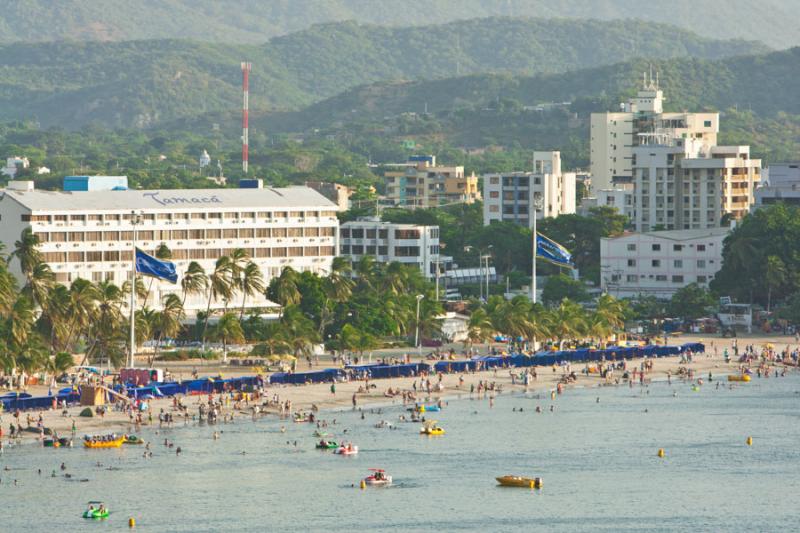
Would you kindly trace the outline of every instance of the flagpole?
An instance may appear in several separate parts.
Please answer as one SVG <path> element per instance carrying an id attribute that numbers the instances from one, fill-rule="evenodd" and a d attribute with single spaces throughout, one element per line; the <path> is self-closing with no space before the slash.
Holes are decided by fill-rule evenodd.
<path id="1" fill-rule="evenodd" d="M 131 215 L 131 222 L 133 229 L 133 242 L 131 266 L 131 283 L 130 306 L 130 329 L 129 358 L 129 368 L 135 368 L 135 318 L 136 296 L 136 243 L 137 231 L 136 227 L 138 222 L 136 213 L 132 210 Z"/>
<path id="2" fill-rule="evenodd" d="M 538 249 L 537 222 L 537 211 L 536 200 L 534 197 L 532 219 L 533 217 L 533 248 L 532 265 L 531 300 L 533 304 L 535 304 L 537 295 L 536 270 L 536 261 Z"/>

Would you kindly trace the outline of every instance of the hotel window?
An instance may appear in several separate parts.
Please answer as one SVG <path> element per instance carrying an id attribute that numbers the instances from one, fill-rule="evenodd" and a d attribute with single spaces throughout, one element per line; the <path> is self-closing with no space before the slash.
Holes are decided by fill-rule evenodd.
<path id="1" fill-rule="evenodd" d="M 665 275 L 656 275 L 656 281 L 665 282 L 667 281 L 667 276 Z"/>
<path id="2" fill-rule="evenodd" d="M 192 229 L 194 230 L 189 230 L 189 238 L 194 239 L 204 239 L 204 230 L 200 229 Z"/>
<path id="3" fill-rule="evenodd" d="M 333 246 L 321 246 L 319 252 L 320 256 L 334 256 L 335 254 L 335 250 Z"/>
<path id="4" fill-rule="evenodd" d="M 367 229 L 366 232 L 366 238 L 369 239 L 375 239 L 376 237 L 376 229 L 372 228 L 373 229 Z"/>
<path id="5" fill-rule="evenodd" d="M 120 233 L 119 231 L 119 236 L 120 240 L 125 241 L 131 241 L 133 238 L 133 232 L 131 231 L 121 231 Z"/>
<path id="6" fill-rule="evenodd" d="M 211 212 L 207 213 L 207 219 L 218 219 L 218 220 L 222 218 L 222 213 L 216 212 Z"/>
<path id="7" fill-rule="evenodd" d="M 240 229 L 239 232 L 239 238 L 253 238 L 254 236 L 254 229 L 252 228 L 249 228 L 245 229 Z"/>
<path id="8" fill-rule="evenodd" d="M 149 221 L 154 221 L 155 219 L 155 214 L 153 213 L 148 213 L 143 215 L 143 219 Z"/>
<path id="9" fill-rule="evenodd" d="M 707 276 L 702 275 L 698 275 L 700 276 L 697 276 L 697 283 L 703 284 L 707 282 Z"/>
<path id="10" fill-rule="evenodd" d="M 388 239 L 388 229 L 379 229 L 378 236 L 379 239 Z"/>
<path id="11" fill-rule="evenodd" d="M 69 240 L 73 242 L 83 242 L 84 240 L 84 233 L 82 232 L 69 232 Z"/>
<path id="12" fill-rule="evenodd" d="M 67 255 L 67 261 L 70 262 L 83 262 L 84 257 L 84 253 L 82 252 L 68 252 Z"/>
<path id="13" fill-rule="evenodd" d="M 377 254 L 377 250 L 375 245 L 369 245 L 365 247 L 365 251 L 367 255 L 371 255 L 373 256 Z"/>
<path id="14" fill-rule="evenodd" d="M 219 229 L 207 229 L 206 231 L 205 229 L 206 239 L 217 239 L 221 238 L 223 232 Z"/>
<path id="15" fill-rule="evenodd" d="M 679 252 L 683 250 L 683 245 L 678 244 L 674 244 L 673 247 L 673 251 Z"/>
<path id="16" fill-rule="evenodd" d="M 635 267 L 636 265 L 636 259 L 628 259 L 627 262 L 627 266 L 630 267 Z"/>
<path id="17" fill-rule="evenodd" d="M 676 268 L 683 268 L 683 261 L 681 260 L 674 260 L 673 263 L 673 267 Z"/>
<path id="18" fill-rule="evenodd" d="M 289 257 L 302 257 L 303 255 L 303 248 L 301 247 L 289 247 L 287 251 Z"/>
<path id="19" fill-rule="evenodd" d="M 227 219 L 234 219 L 239 218 L 238 213 L 234 212 L 228 212 L 224 213 L 224 218 Z"/>
<path id="20" fill-rule="evenodd" d="M 348 228 L 341 228 L 340 231 L 340 236 L 343 238 L 350 238 L 350 229 Z"/>
<path id="21" fill-rule="evenodd" d="M 400 239 L 420 239 L 420 234 L 419 230 L 413 230 L 409 229 L 405 230 L 401 230 L 397 229 L 399 230 L 395 230 L 395 238 Z"/>
<path id="22" fill-rule="evenodd" d="M 256 217 L 256 213 L 254 212 L 243 212 L 240 214 L 241 218 L 254 218 Z"/>
<path id="23" fill-rule="evenodd" d="M 289 213 L 289 217 L 294 218 L 303 218 L 304 214 L 302 211 L 293 211 Z"/>
<path id="24" fill-rule="evenodd" d="M 627 244 L 627 251 L 636 251 L 636 244 Z"/>
<path id="25" fill-rule="evenodd" d="M 190 250 L 189 251 L 189 259 L 204 259 L 205 257 L 205 250 L 201 249 L 192 249 Z"/>
<path id="26" fill-rule="evenodd" d="M 274 212 L 273 218 L 287 218 L 287 213 L 285 212 Z"/>
<path id="27" fill-rule="evenodd" d="M 661 249 L 661 245 L 659 244 L 652 244 L 652 251 L 660 251 Z"/>
<path id="28" fill-rule="evenodd" d="M 352 228 L 351 233 L 351 237 L 355 239 L 362 239 L 364 236 L 364 229 L 362 228 Z"/>
<path id="29" fill-rule="evenodd" d="M 378 255 L 383 256 L 389 255 L 388 254 L 388 246 L 378 246 Z"/>
<path id="30" fill-rule="evenodd" d="M 237 229 L 224 229 L 223 232 L 223 238 L 229 238 L 227 239 L 233 238 L 237 238 Z"/>
<path id="31" fill-rule="evenodd" d="M 120 261 L 127 262 L 132 261 L 133 255 L 131 251 L 121 251 L 120 254 Z"/>
<path id="32" fill-rule="evenodd" d="M 170 220 L 171 216 L 169 213 L 165 214 L 161 213 L 157 215 L 157 219 L 160 220 Z"/>
<path id="33" fill-rule="evenodd" d="M 255 257 L 260 258 L 269 258 L 270 256 L 270 249 L 268 248 L 256 248 L 255 251 Z"/>
<path id="34" fill-rule="evenodd" d="M 363 255 L 363 251 L 364 251 L 363 245 L 352 245 L 351 248 L 351 254 L 356 255 Z"/>
<path id="35" fill-rule="evenodd" d="M 706 246 L 703 244 L 698 244 L 696 248 L 696 249 L 698 252 L 702 252 L 706 251 Z"/>
<path id="36" fill-rule="evenodd" d="M 320 255 L 319 254 L 319 247 L 312 246 L 308 246 L 304 248 L 304 256 L 308 257 L 312 257 Z"/>
<path id="37" fill-rule="evenodd" d="M 172 219 L 175 220 L 188 220 L 190 217 L 189 213 L 172 213 Z"/>
<path id="38" fill-rule="evenodd" d="M 345 255 L 349 255 L 350 253 L 350 246 L 348 245 L 342 245 L 341 248 L 341 254 Z"/>
<path id="39" fill-rule="evenodd" d="M 205 218 L 205 213 L 191 213 L 190 216 L 192 220 L 200 220 Z"/>
<path id="40" fill-rule="evenodd" d="M 287 233 L 289 237 L 302 237 L 303 235 L 303 228 L 288 228 L 288 229 Z"/>
<path id="41" fill-rule="evenodd" d="M 174 260 L 183 260 L 187 259 L 188 253 L 189 252 L 185 249 L 174 249 L 176 250 L 171 250 L 171 259 Z"/>
<path id="42" fill-rule="evenodd" d="M 61 263 L 66 262 L 66 258 L 67 254 L 64 252 L 46 252 L 42 254 L 43 260 L 47 263 Z"/>
<path id="43" fill-rule="evenodd" d="M 120 260 L 120 253 L 117 251 L 107 251 L 103 252 L 103 260 L 107 262 L 115 262 Z"/>
<path id="44" fill-rule="evenodd" d="M 96 231 L 92 231 L 90 232 L 86 232 L 85 235 L 85 240 L 88 241 L 101 241 L 102 239 L 102 232 Z"/>
<path id="45" fill-rule="evenodd" d="M 189 230 L 173 230 L 171 233 L 172 240 L 183 240 L 189 238 Z M 155 240 L 169 240 L 169 235 L 166 230 L 162 232 L 156 231 Z"/>
<path id="46" fill-rule="evenodd" d="M 682 275 L 673 275 L 672 278 L 672 282 L 675 283 L 683 283 L 684 279 L 684 276 Z"/>
<path id="47" fill-rule="evenodd" d="M 490 177 L 490 184 L 493 185 L 498 185 L 499 183 L 499 177 L 493 176 L 495 177 Z"/>
<path id="48" fill-rule="evenodd" d="M 651 261 L 651 266 L 654 268 L 659 268 L 661 265 L 660 260 L 655 259 Z"/>
<path id="49" fill-rule="evenodd" d="M 278 238 L 282 238 L 286 237 L 286 228 L 273 228 L 272 231 L 272 236 Z"/>
<path id="50" fill-rule="evenodd" d="M 71 215 L 70 220 L 70 221 L 81 222 L 85 222 L 86 220 L 86 216 L 84 215 Z"/>
<path id="51" fill-rule="evenodd" d="M 88 220 L 98 222 L 102 220 L 102 219 L 101 215 L 97 214 L 92 214 L 94 215 L 88 215 Z"/>
<path id="52" fill-rule="evenodd" d="M 638 275 L 634 274 L 628 274 L 626 277 L 626 281 L 629 282 L 637 282 L 638 280 Z"/>
<path id="53" fill-rule="evenodd" d="M 43 243 L 49 242 L 49 234 L 47 233 L 36 233 L 34 234 L 38 240 L 38 242 Z"/>
<path id="54" fill-rule="evenodd" d="M 153 232 L 154 231 L 148 230 L 137 231 L 137 239 L 144 241 L 154 240 L 153 239 L 154 237 Z"/>
<path id="55" fill-rule="evenodd" d="M 313 228 L 305 228 L 304 231 L 304 236 L 309 237 L 318 237 L 320 233 L 320 228 L 315 227 Z"/>
<path id="56" fill-rule="evenodd" d="M 50 242 L 66 242 L 66 240 L 67 234 L 63 232 L 59 232 L 57 233 L 50 233 Z"/>
<path id="57" fill-rule="evenodd" d="M 272 213 L 270 212 L 258 212 L 258 217 L 261 218 L 269 219 L 272 218 Z"/>
<path id="58" fill-rule="evenodd" d="M 494 199 L 499 198 L 499 191 L 490 191 L 489 197 Z"/>
<path id="59" fill-rule="evenodd" d="M 697 260 L 697 268 L 705 268 L 706 266 L 706 261 L 702 259 L 701 260 Z"/>
<path id="60" fill-rule="evenodd" d="M 67 220 L 67 216 L 65 215 L 55 215 L 54 214 L 53 219 L 55 222 L 66 222 Z"/>
<path id="61" fill-rule="evenodd" d="M 269 238 L 270 236 L 270 229 L 268 228 L 256 228 L 256 237 L 259 238 Z"/>
<path id="62" fill-rule="evenodd" d="M 279 248 L 272 248 L 272 257 L 286 257 L 287 255 L 287 250 L 284 246 Z"/>

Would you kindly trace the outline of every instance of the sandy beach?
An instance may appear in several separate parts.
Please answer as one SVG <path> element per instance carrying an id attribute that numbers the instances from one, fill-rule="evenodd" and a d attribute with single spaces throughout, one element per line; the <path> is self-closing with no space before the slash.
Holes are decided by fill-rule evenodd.
<path id="1" fill-rule="evenodd" d="M 495 391 L 490 391 L 489 395 L 525 391 L 527 387 L 518 379 L 512 384 L 512 372 L 518 377 L 524 369 L 507 368 L 470 373 L 455 373 L 442 375 L 443 391 L 426 394 L 423 390 L 420 377 L 370 380 L 369 392 L 364 391 L 365 381 L 337 382 L 334 395 L 328 383 L 305 385 L 268 385 L 261 398 L 248 404 L 234 405 L 233 401 L 224 403 L 220 417 L 233 415 L 237 418 L 248 418 L 252 405 L 258 405 L 277 396 L 281 402 L 291 401 L 291 412 L 308 411 L 314 407 L 320 411 L 351 408 L 354 394 L 359 409 L 402 403 L 402 396 L 389 397 L 384 394 L 390 389 L 412 392 L 415 381 L 417 385 L 417 401 L 424 402 L 463 397 L 470 394 L 471 387 L 477 389 L 479 382 L 494 383 Z M 646 380 L 652 381 L 666 379 L 669 374 L 673 380 L 683 379 L 678 376 L 681 367 L 692 369 L 695 379 L 702 378 L 707 381 L 709 373 L 715 377 L 738 372 L 739 364 L 734 361 L 725 364 L 723 354 L 726 347 L 733 356 L 732 340 L 689 335 L 669 339 L 671 344 L 682 344 L 688 342 L 705 342 L 706 354 L 697 354 L 691 364 L 681 363 L 678 356 L 649 359 L 654 366 L 646 375 Z M 114 410 L 110 405 L 104 416 L 86 418 L 78 416 L 83 407 L 70 407 L 64 415 L 61 409 L 41 412 L 45 427 L 54 430 L 61 436 L 70 436 L 75 422 L 75 445 L 79 445 L 78 439 L 84 434 L 121 433 L 135 433 L 142 428 L 131 423 L 127 412 Z M 182 404 L 187 407 L 188 418 L 173 407 L 173 398 L 148 400 L 153 420 L 151 426 L 158 426 L 158 414 L 162 411 L 173 414 L 175 427 L 194 423 L 192 417 L 197 415 L 199 403 L 208 401 L 208 396 L 181 396 Z M 527 386 L 529 392 L 546 392 L 554 390 L 565 373 L 565 367 L 536 367 L 538 378 Z M 740 351 L 748 344 L 759 348 L 769 343 L 778 351 L 797 347 L 794 337 L 753 337 L 738 338 Z M 569 369 L 577 375 L 577 380 L 565 387 L 565 394 L 572 387 L 594 387 L 614 384 L 596 374 L 583 374 L 584 364 L 576 363 Z M 216 375 L 221 371 L 225 377 L 252 375 L 250 368 L 224 367 L 198 367 L 200 375 Z M 23 439 L 38 440 L 38 431 L 26 431 L 26 415 L 30 414 L 33 420 L 31 427 L 35 429 L 40 412 L 21 413 L 19 421 L 23 428 Z M 11 422 L 16 422 L 12 413 L 6 412 L 1 416 L 4 440 L 10 442 L 8 428 Z M 276 405 L 261 410 L 261 416 L 280 416 L 280 410 Z M 627 369 L 639 368 L 643 359 L 632 359 L 627 362 Z M 46 387 L 32 387 L 29 392 L 35 395 L 46 394 Z M 170 364 L 171 370 L 180 376 L 182 370 Z M 438 376 L 432 374 L 429 378 L 434 386 L 438 381 Z M 144 426 L 148 426 L 148 415 L 143 413 Z M 613 378 L 622 378 L 622 372 L 616 371 Z M 185 370 L 186 377 L 191 371 L 191 362 Z M 552 403 L 548 395 L 542 401 L 547 404 Z M 638 380 L 632 386 L 639 387 Z"/>

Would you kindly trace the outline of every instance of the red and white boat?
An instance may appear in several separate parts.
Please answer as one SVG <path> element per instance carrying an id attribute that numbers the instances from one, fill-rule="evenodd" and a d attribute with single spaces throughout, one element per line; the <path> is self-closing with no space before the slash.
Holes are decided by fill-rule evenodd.
<path id="1" fill-rule="evenodd" d="M 392 477 L 387 475 L 383 469 L 369 468 L 372 474 L 363 480 L 366 485 L 377 486 L 387 486 L 392 484 Z"/>

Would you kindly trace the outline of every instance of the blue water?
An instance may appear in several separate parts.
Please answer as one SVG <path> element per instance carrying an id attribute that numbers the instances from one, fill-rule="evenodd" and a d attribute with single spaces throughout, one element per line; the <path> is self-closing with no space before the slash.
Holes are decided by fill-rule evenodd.
<path id="1" fill-rule="evenodd" d="M 142 435 L 154 441 L 152 459 L 142 459 L 142 446 L 114 450 L 42 449 L 30 444 L 6 450 L 0 464 L 13 470 L 0 472 L 0 497 L 5 505 L 0 531 L 89 531 L 126 530 L 128 517 L 136 517 L 138 531 L 338 531 L 371 530 L 418 531 L 515 531 L 537 529 L 549 531 L 792 531 L 800 525 L 797 497 L 800 491 L 800 375 L 758 380 L 730 389 L 706 385 L 696 393 L 686 384 L 572 390 L 556 400 L 553 414 L 548 396 L 500 394 L 491 409 L 487 400 L 452 400 L 436 417 L 448 433 L 441 437 L 420 437 L 418 424 L 399 424 L 397 431 L 372 427 L 381 418 L 395 420 L 403 408 L 385 407 L 382 415 L 368 414 L 365 421 L 351 411 L 323 414 L 340 422 L 327 430 L 340 438 L 342 428 L 350 428 L 346 438 L 360 446 L 359 456 L 343 457 L 314 449 L 313 427 L 266 418 L 253 422 L 242 415 L 234 424 L 170 429 Z M 511 473 L 545 478 L 543 490 L 499 488 L 493 477 Z M 370 467 L 385 467 L 395 480 L 393 488 L 354 488 Z M 87 521 L 79 518 L 87 500 L 103 499 L 113 511 L 109 521 Z M 185 450 L 181 457 L 157 443 L 166 436 Z M 74 477 L 88 482 L 68 481 L 57 469 L 63 460 Z M 210 437 L 215 429 L 224 431 L 219 441 Z M 655 456 L 659 447 L 667 451 L 664 460 Z M 752 448 L 744 444 L 747 435 L 755 439 Z"/>

